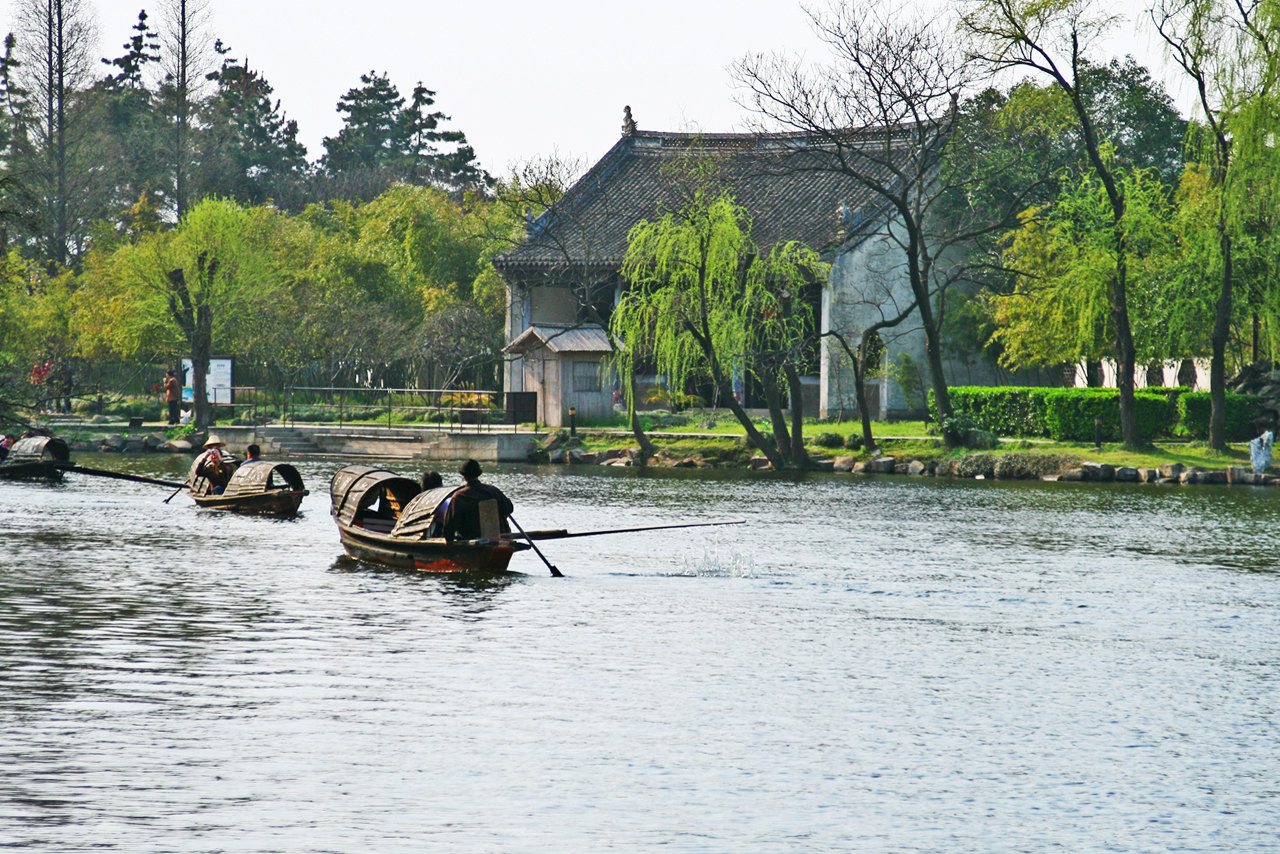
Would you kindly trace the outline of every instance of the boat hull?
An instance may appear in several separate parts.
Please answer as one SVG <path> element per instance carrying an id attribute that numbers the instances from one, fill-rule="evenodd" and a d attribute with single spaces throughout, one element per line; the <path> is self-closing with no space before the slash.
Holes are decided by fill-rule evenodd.
<path id="1" fill-rule="evenodd" d="M 226 497 L 218 495 L 193 496 L 195 503 L 202 508 L 250 514 L 269 515 L 286 517 L 295 515 L 307 490 L 272 490 L 263 493 Z"/>
<path id="2" fill-rule="evenodd" d="M 439 539 L 414 540 L 375 533 L 357 528 L 343 526 L 339 528 L 341 543 L 349 556 L 365 562 L 436 573 L 477 572 L 506 572 L 513 554 L 528 548 L 525 543 L 481 540 L 450 542 Z"/>
<path id="3" fill-rule="evenodd" d="M 65 465 L 53 462 L 41 461 L 33 462 L 20 462 L 8 464 L 0 464 L 0 479 L 57 482 L 63 480 L 63 469 Z"/>

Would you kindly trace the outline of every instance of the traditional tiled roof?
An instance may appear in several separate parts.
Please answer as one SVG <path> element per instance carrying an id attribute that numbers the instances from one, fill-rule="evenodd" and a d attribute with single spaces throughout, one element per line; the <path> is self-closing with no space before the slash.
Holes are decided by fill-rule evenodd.
<path id="1" fill-rule="evenodd" d="M 855 180 L 830 169 L 829 148 L 806 134 L 696 134 L 637 131 L 625 136 L 552 207 L 532 222 L 528 241 L 494 260 L 498 270 L 537 270 L 566 265 L 614 269 L 620 268 L 630 229 L 640 221 L 651 220 L 680 205 L 679 161 L 694 158 L 714 164 L 716 179 L 723 182 L 752 217 L 752 236 L 762 249 L 790 240 L 798 240 L 821 252 L 829 252 L 886 209 L 879 196 Z M 851 133 L 844 139 L 884 152 L 887 136 L 880 130 Z M 843 224 L 839 213 L 842 207 L 847 213 Z"/>
<path id="2" fill-rule="evenodd" d="M 542 346 L 555 353 L 570 352 L 605 353 L 612 351 L 612 346 L 607 335 L 602 327 L 596 324 L 565 325 L 551 324 L 536 324 L 528 328 L 504 348 L 507 352 L 526 352 Z"/>

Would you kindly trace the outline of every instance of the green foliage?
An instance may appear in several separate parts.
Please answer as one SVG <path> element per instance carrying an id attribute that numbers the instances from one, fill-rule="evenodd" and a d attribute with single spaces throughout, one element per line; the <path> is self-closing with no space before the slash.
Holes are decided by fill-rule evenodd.
<path id="1" fill-rule="evenodd" d="M 1115 442 L 1120 436 L 1118 390 L 1112 388 L 1053 389 L 1045 394 L 1045 418 L 1050 438 L 1055 441 L 1090 442 L 1095 440 L 1095 418 L 1100 422 L 1103 442 Z M 1135 409 L 1140 433 L 1146 441 L 1167 436 L 1174 430 L 1177 410 L 1169 395 L 1138 391 L 1135 395 Z"/>
<path id="2" fill-rule="evenodd" d="M 849 450 L 858 451 L 862 449 L 863 445 L 863 440 L 862 436 L 856 433 L 851 433 L 844 439 L 844 447 Z"/>
<path id="3" fill-rule="evenodd" d="M 1247 441 L 1256 435 L 1255 423 L 1260 414 L 1259 399 L 1256 395 L 1245 395 L 1226 392 L 1226 419 L 1225 432 L 1227 441 Z M 1191 437 L 1203 440 L 1208 438 L 1211 409 L 1210 393 L 1204 392 L 1190 392 L 1179 396 L 1176 405 L 1181 429 Z"/>
<path id="4" fill-rule="evenodd" d="M 346 198 L 373 197 L 395 182 L 417 184 L 430 183 L 451 188 L 482 186 L 492 181 L 475 162 L 475 155 L 462 132 L 440 129 L 449 116 L 432 110 L 435 93 L 418 82 L 407 101 L 385 73 L 371 72 L 360 76 L 361 86 L 350 89 L 338 100 L 337 109 L 344 117 L 344 124 L 336 136 L 324 139 L 326 153 L 322 162 L 329 175 L 344 181 L 353 178 L 363 183 L 346 183 Z"/>
<path id="5" fill-rule="evenodd" d="M 1001 436 L 1048 436 L 1048 428 L 1045 418 L 1044 396 L 1051 389 L 1032 387 L 976 387 L 953 387 L 949 390 L 953 407 L 957 413 L 967 416 L 972 422 L 966 429 L 983 429 Z M 931 392 L 929 400 L 931 413 L 936 419 L 936 406 Z"/>
<path id="6" fill-rule="evenodd" d="M 1040 366 L 1103 358 L 1113 346 L 1111 290 L 1118 271 L 1117 236 L 1110 199 L 1102 182 L 1092 173 L 1087 173 L 1066 189 L 1051 206 L 1030 209 L 1021 217 L 1021 227 L 1008 236 L 1004 265 L 1018 273 L 1016 286 L 1010 294 L 988 294 L 988 303 L 996 328 L 991 338 L 1000 348 L 1000 362 L 1012 368 Z M 1125 216 L 1118 229 L 1123 240 L 1130 321 L 1140 358 L 1165 354 L 1168 324 L 1177 318 L 1151 311 L 1161 304 L 1156 297 L 1167 282 L 1167 269 L 1172 246 L 1168 192 L 1153 171 L 1115 169 L 1125 200 Z"/>
<path id="7" fill-rule="evenodd" d="M 844 442 L 844 437 L 836 433 L 825 432 L 817 434 L 812 441 L 816 446 L 824 448 L 839 448 L 843 446 Z"/>
<path id="8" fill-rule="evenodd" d="M 684 391 L 696 377 L 707 376 L 727 395 L 733 370 L 748 369 L 764 382 L 776 385 L 814 329 L 812 310 L 799 296 L 808 283 L 825 277 L 827 267 L 814 251 L 794 241 L 776 246 L 762 255 L 750 237 L 750 221 L 746 211 L 695 167 L 690 176 L 696 185 L 681 208 L 632 227 L 621 273 L 631 286 L 609 319 L 611 336 L 622 343 L 614 358 L 630 411 L 636 407 L 632 395 L 636 366 L 646 359 L 667 379 L 669 389 Z M 756 429 L 741 410 L 734 411 L 749 434 Z M 778 405 L 772 405 L 775 424 L 785 423 Z"/>
<path id="9" fill-rule="evenodd" d="M 1094 417 L 1102 419 L 1104 441 L 1115 441 L 1119 430 L 1118 393 L 1117 389 L 1060 389 L 1037 387 L 954 387 L 949 390 L 957 413 L 952 426 L 957 430 L 986 430 L 1001 436 L 1047 437 L 1059 441 L 1090 442 L 1094 440 Z M 1144 438 L 1153 439 L 1171 435 L 1177 423 L 1177 403 L 1185 388 L 1153 388 L 1140 391 L 1135 396 L 1139 424 Z"/>

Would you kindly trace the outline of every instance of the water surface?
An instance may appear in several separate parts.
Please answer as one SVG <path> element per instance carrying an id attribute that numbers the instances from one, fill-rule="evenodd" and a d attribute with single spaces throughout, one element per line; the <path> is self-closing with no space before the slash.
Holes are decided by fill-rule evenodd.
<path id="1" fill-rule="evenodd" d="M 0 483 L 0 844 L 32 852 L 400 852 L 1211 851 L 1278 850 L 1280 597 L 1276 536 L 1280 491 L 1240 488 L 1014 484 L 678 471 L 501 468 L 489 478 L 511 495 L 523 527 L 587 529 L 742 517 L 747 525 L 544 542 L 544 552 L 568 577 L 554 580 L 530 551 L 512 561 L 522 575 L 462 579 L 372 568 L 344 558 L 328 512 L 326 483 L 336 463 L 301 465 L 312 492 L 299 519 L 279 522 L 201 510 L 157 487 L 71 475 L 61 487 Z M 90 463 L 180 480 L 180 460 L 101 458 Z"/>

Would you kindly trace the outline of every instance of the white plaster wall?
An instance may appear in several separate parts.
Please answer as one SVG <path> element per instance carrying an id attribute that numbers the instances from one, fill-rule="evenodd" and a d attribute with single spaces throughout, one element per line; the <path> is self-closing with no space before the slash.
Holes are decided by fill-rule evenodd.
<path id="1" fill-rule="evenodd" d="M 829 282 L 823 296 L 821 331 L 825 333 L 833 331 L 843 334 L 850 347 L 856 349 L 863 329 L 886 316 L 896 315 L 911 299 L 904 258 L 900 248 L 885 234 L 870 236 L 840 252 L 833 263 Z M 852 364 L 837 339 L 827 334 L 823 339 L 820 355 L 822 367 L 819 386 L 819 414 L 823 417 L 845 415 L 852 418 L 856 410 Z M 902 325 L 879 333 L 886 346 L 886 359 L 895 360 L 901 352 L 909 352 L 918 362 L 923 359 L 924 340 L 913 317 Z M 877 382 L 868 386 L 868 394 L 879 394 L 878 409 L 880 413 L 904 407 L 896 382 Z"/>

